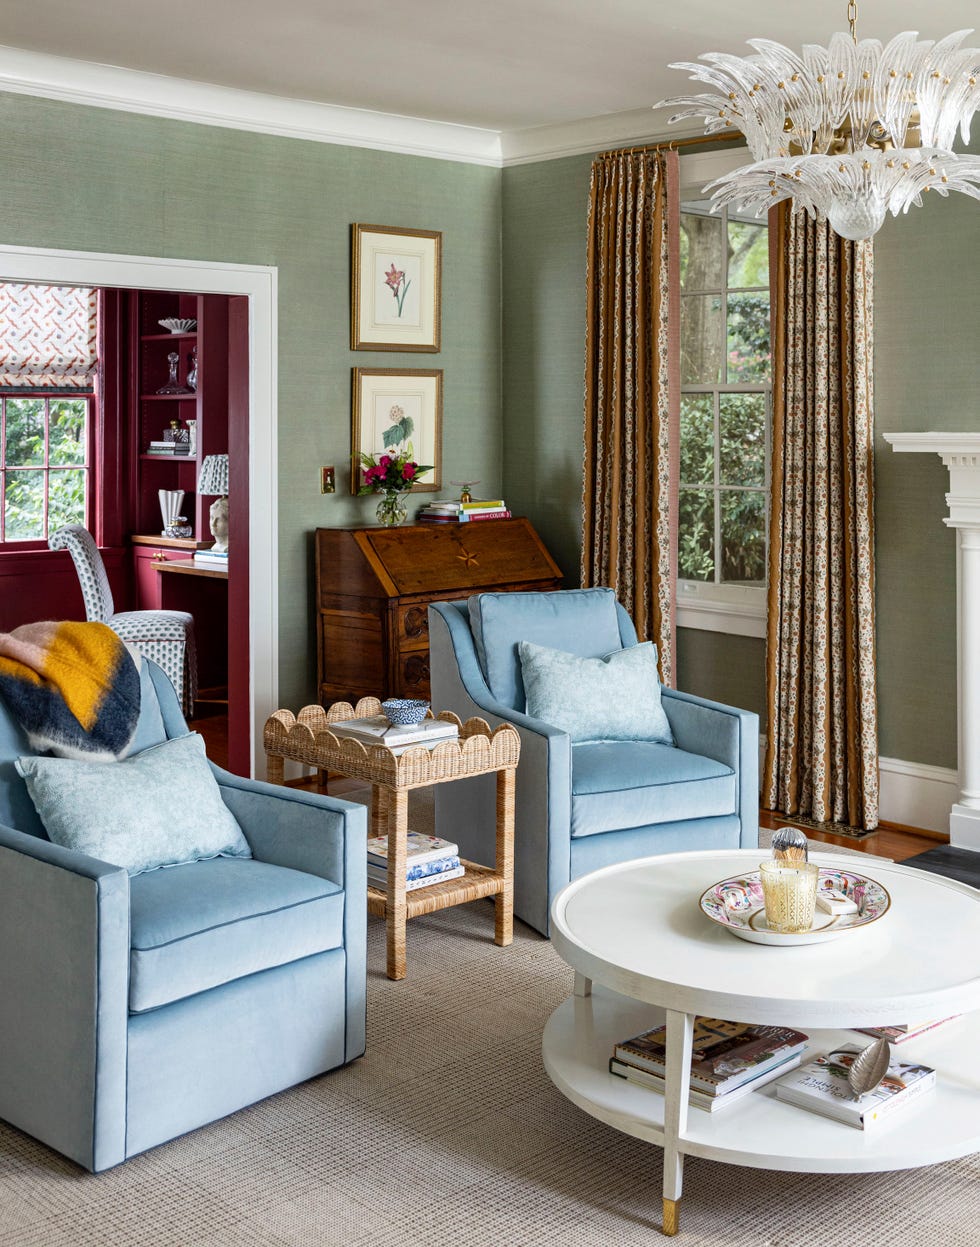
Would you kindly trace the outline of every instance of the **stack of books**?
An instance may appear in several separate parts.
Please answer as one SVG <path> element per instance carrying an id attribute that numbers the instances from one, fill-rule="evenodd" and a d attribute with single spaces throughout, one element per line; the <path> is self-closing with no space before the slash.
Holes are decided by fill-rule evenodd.
<path id="1" fill-rule="evenodd" d="M 459 859 L 458 845 L 441 838 L 409 830 L 407 837 L 406 891 L 411 891 L 463 876 L 466 870 Z M 367 842 L 367 872 L 369 884 L 383 891 L 387 890 L 387 836 L 369 838 Z"/>
<path id="2" fill-rule="evenodd" d="M 878 1087 L 856 1100 L 848 1085 L 848 1070 L 861 1049 L 858 1045 L 844 1045 L 826 1055 L 819 1055 L 777 1083 L 775 1090 L 778 1099 L 841 1122 L 858 1129 L 866 1130 L 888 1120 L 905 1105 L 933 1088 L 936 1080 L 935 1070 L 928 1066 L 893 1060 Z"/>
<path id="3" fill-rule="evenodd" d="M 181 442 L 157 440 L 150 440 L 146 454 L 168 456 L 188 455 L 190 450 L 189 441 L 185 440 Z"/>
<path id="4" fill-rule="evenodd" d="M 699 1016 L 695 1019 L 691 1067 L 689 1105 L 708 1111 L 719 1110 L 799 1065 L 808 1038 L 807 1034 L 785 1027 L 737 1023 Z M 666 1075 L 666 1026 L 660 1026 L 616 1045 L 609 1065 L 610 1073 L 663 1094 Z"/>
<path id="5" fill-rule="evenodd" d="M 397 755 L 409 748 L 422 746 L 430 749 L 446 741 L 458 739 L 459 732 L 456 724 L 439 719 L 427 718 L 414 725 L 392 725 L 384 714 L 355 719 L 343 720 L 329 725 L 330 732 L 337 737 L 355 739 L 365 745 L 374 744 L 384 746 Z"/>
<path id="6" fill-rule="evenodd" d="M 503 499 L 476 500 L 466 503 L 455 501 L 438 501 L 427 504 L 417 515 L 418 522 L 433 523 L 458 523 L 505 518 L 511 518 L 511 513 Z"/>
<path id="7" fill-rule="evenodd" d="M 221 551 L 212 548 L 195 551 L 193 559 L 195 565 L 205 567 L 220 568 L 228 571 L 228 550 Z"/>
<path id="8" fill-rule="evenodd" d="M 952 1021 L 953 1017 L 913 1023 L 879 1027 L 855 1028 L 859 1033 L 867 1035 L 877 1039 L 885 1038 L 893 1045 L 899 1045 L 920 1035 Z"/>

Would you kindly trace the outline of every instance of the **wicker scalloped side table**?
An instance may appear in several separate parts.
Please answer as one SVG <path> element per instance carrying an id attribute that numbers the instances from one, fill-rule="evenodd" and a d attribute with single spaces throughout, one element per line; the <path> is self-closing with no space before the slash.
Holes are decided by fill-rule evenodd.
<path id="1" fill-rule="evenodd" d="M 405 930 L 407 919 L 489 896 L 495 897 L 495 943 L 505 947 L 513 939 L 513 854 L 515 774 L 521 745 L 516 729 L 506 725 L 492 729 L 484 719 L 470 718 L 465 724 L 449 711 L 436 716 L 459 726 L 459 741 L 446 741 L 430 749 L 420 745 L 397 756 L 381 744 L 365 746 L 358 741 L 335 736 L 330 730 L 331 723 L 382 714 L 378 698 L 363 698 L 354 707 L 346 702 L 335 703 L 326 711 L 320 705 L 306 706 L 296 717 L 289 710 L 277 710 L 265 723 L 264 738 L 269 783 L 282 783 L 285 758 L 371 784 L 370 834 L 388 836 L 387 891 L 367 886 L 368 912 L 387 919 L 387 977 L 400 980 L 406 975 Z M 494 866 L 464 861 L 465 874 L 461 877 L 405 893 L 408 797 L 409 790 L 495 771 L 496 775 L 496 842 Z"/>

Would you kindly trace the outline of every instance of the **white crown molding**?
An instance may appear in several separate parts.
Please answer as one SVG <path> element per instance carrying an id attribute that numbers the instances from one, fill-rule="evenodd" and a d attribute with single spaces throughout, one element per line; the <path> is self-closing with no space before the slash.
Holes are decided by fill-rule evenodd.
<path id="1" fill-rule="evenodd" d="M 501 137 L 498 131 L 285 98 L 0 46 L 0 90 L 54 99 L 67 102 L 298 139 L 499 167 L 501 162 Z"/>
<path id="2" fill-rule="evenodd" d="M 656 128 L 654 109 L 646 108 L 522 130 L 506 132 L 264 94 L 46 54 L 0 45 L 0 90 L 72 103 L 297 139 L 498 167 L 514 166 L 597 152 L 604 149 L 691 137 L 698 132 L 675 127 L 670 134 Z"/>

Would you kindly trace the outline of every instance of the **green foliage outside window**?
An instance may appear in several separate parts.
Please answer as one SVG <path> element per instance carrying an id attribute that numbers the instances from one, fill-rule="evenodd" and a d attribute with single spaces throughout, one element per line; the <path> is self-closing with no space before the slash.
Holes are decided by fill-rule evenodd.
<path id="1" fill-rule="evenodd" d="M 48 533 L 67 523 L 86 523 L 87 435 L 88 399 L 53 396 L 49 397 L 8 398 L 4 401 L 3 490 L 4 522 L 3 536 L 6 541 L 38 541 L 46 539 Z M 47 493 L 48 516 L 45 528 L 45 497 Z M 47 421 L 47 448 L 44 442 Z"/>
<path id="2" fill-rule="evenodd" d="M 738 220 L 686 210 L 681 216 L 681 372 L 682 378 L 678 573 L 681 578 L 712 583 L 765 584 L 766 571 L 766 434 L 770 352 L 768 232 L 764 222 Z"/>

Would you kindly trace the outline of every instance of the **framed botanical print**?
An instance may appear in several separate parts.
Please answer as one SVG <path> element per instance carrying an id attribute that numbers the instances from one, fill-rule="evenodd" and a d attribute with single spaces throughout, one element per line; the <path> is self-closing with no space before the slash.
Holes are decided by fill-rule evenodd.
<path id="1" fill-rule="evenodd" d="M 401 456 L 432 467 L 412 487 L 413 492 L 435 491 L 441 488 L 442 370 L 411 370 L 354 368 L 352 372 L 352 455 L 351 492 L 357 494 L 363 481 L 360 455 L 371 456 L 376 462 L 382 455 Z"/>
<path id="2" fill-rule="evenodd" d="M 441 232 L 360 224 L 355 223 L 352 228 L 351 349 L 356 350 L 439 352 L 441 337 Z"/>

